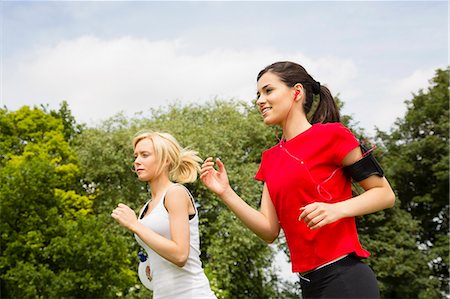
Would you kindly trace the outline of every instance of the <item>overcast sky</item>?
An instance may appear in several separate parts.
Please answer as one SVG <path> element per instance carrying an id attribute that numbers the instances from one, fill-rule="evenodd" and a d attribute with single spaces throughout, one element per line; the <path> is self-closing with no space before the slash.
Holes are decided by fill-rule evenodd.
<path id="1" fill-rule="evenodd" d="M 344 113 L 349 114 L 370 132 L 377 126 L 384 131 L 390 129 L 396 118 L 405 115 L 405 101 L 421 88 L 426 88 L 436 69 L 448 66 L 448 5 L 446 1 L 375 1 L 333 2 L 315 1 L 258 2 L 126 1 L 40 1 L 1 1 L 1 105 L 13 111 L 24 105 L 48 104 L 52 108 L 58 108 L 61 101 L 66 100 L 78 121 L 93 124 L 122 111 L 129 115 L 178 101 L 182 103 L 203 102 L 217 98 L 253 101 L 255 94 L 255 78 L 260 69 L 273 62 L 281 60 L 291 60 L 303 65 L 316 80 L 326 85 L 345 102 Z"/>

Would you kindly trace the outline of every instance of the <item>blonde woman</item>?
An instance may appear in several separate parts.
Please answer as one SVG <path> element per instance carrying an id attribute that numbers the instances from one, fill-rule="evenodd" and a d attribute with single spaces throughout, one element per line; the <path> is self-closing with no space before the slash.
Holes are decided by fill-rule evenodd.
<path id="1" fill-rule="evenodd" d="M 202 160 L 198 157 L 196 152 L 181 147 L 174 137 L 167 133 L 151 132 L 139 133 L 133 140 L 134 154 L 134 168 L 139 180 L 148 182 L 151 192 L 151 198 L 143 207 L 138 215 L 127 205 L 120 203 L 112 213 L 112 217 L 122 226 L 134 233 L 137 241 L 147 252 L 150 267 L 146 269 L 153 286 L 153 298 L 216 298 L 210 287 L 209 282 L 203 271 L 200 259 L 198 220 L 198 213 L 192 195 L 182 184 L 195 181 L 200 168 L 199 164 Z"/>

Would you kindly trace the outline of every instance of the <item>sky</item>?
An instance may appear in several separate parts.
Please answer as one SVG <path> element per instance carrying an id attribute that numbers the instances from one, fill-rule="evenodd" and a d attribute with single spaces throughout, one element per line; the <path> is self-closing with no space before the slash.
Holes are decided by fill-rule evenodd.
<path id="1" fill-rule="evenodd" d="M 436 69 L 448 67 L 448 3 L 444 1 L 220 1 L 9 1 L 1 0 L 0 5 L 0 63 L 0 106 L 13 111 L 24 105 L 32 106 L 44 104 L 55 110 L 64 99 L 78 121 L 93 126 L 120 112 L 130 115 L 175 103 L 188 104 L 194 103 L 201 104 L 216 99 L 254 101 L 256 92 L 256 76 L 261 69 L 276 61 L 289 60 L 302 64 L 316 80 L 329 87 L 333 95 L 337 95 L 345 104 L 342 112 L 349 115 L 370 134 L 377 128 L 387 132 L 392 128 L 396 119 L 404 116 L 406 109 L 405 100 L 409 100 L 422 89 L 426 90 Z"/>
<path id="2" fill-rule="evenodd" d="M 406 110 L 404 101 L 412 99 L 412 94 L 427 88 L 437 68 L 445 68 L 448 64 L 448 3 L 444 1 L 277 1 L 71 1 L 1 1 L 1 71 L 0 106 L 13 111 L 24 105 L 46 105 L 55 110 L 64 99 L 78 121 L 93 126 L 120 112 L 130 115 L 177 102 L 183 104 L 202 103 L 216 99 L 253 101 L 256 95 L 256 74 L 267 65 L 280 60 L 289 60 L 302 64 L 316 80 L 329 87 L 333 95 L 337 95 L 345 104 L 342 112 L 352 116 L 355 122 L 370 133 L 376 128 L 389 131 L 398 117 L 403 117 Z"/>

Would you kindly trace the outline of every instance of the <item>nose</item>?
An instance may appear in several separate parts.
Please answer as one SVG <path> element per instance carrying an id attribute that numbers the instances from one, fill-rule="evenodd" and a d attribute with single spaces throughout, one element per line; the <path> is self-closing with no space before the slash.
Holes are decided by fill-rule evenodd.
<path id="1" fill-rule="evenodd" d="M 260 107 L 264 105 L 266 101 L 265 97 L 262 95 L 260 95 L 256 100 L 256 105 L 260 106 Z"/>

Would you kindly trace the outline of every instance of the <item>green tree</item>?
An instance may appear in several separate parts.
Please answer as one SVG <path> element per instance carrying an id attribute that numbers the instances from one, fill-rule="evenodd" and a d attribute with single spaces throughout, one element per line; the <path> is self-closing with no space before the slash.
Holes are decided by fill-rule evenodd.
<path id="1" fill-rule="evenodd" d="M 438 69 L 427 90 L 420 90 L 417 94 L 413 94 L 412 100 L 406 101 L 407 109 L 404 118 L 398 119 L 390 133 L 378 131 L 378 136 L 388 152 L 384 160 L 388 175 L 401 202 L 401 208 L 411 214 L 413 218 L 419 223 L 421 229 L 415 235 L 419 248 L 422 252 L 432 271 L 432 279 L 438 279 L 440 283 L 439 289 L 442 296 L 449 293 L 449 274 L 448 270 L 449 262 L 449 245 L 448 241 L 449 233 L 449 151 L 448 145 L 449 131 L 449 68 L 445 69 Z"/>
<path id="2" fill-rule="evenodd" d="M 82 189 L 79 185 L 79 165 L 74 151 L 68 143 L 67 127 L 58 113 L 25 106 L 12 113 L 5 109 L 0 109 L 0 147 L 2 154 L 0 173 L 0 190 L 1 230 L 0 285 L 2 298 L 96 298 L 113 297 L 135 281 L 133 274 L 129 269 L 130 260 L 115 254 L 127 244 L 114 234 L 116 227 L 102 227 L 97 224 L 101 222 L 92 214 L 94 195 L 77 192 Z M 70 118 L 70 113 L 67 109 L 65 116 Z"/>

